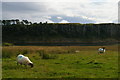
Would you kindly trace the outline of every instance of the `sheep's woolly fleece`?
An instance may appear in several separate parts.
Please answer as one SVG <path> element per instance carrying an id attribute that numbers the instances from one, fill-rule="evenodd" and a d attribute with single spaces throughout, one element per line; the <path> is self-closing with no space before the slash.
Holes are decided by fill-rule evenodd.
<path id="1" fill-rule="evenodd" d="M 105 49 L 101 48 L 99 48 L 98 51 L 101 52 L 105 52 Z"/>
<path id="2" fill-rule="evenodd" d="M 23 55 L 19 54 L 17 58 L 17 62 L 21 64 L 28 65 L 29 63 L 33 63 L 29 60 L 29 58 Z"/>

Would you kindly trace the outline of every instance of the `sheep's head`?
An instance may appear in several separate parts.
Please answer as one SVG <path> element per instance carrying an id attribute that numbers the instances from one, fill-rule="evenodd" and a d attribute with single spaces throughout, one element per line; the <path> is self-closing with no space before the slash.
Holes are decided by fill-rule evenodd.
<path id="1" fill-rule="evenodd" d="M 102 48 L 105 49 L 105 47 Z"/>
<path id="2" fill-rule="evenodd" d="M 33 63 L 29 63 L 28 65 L 32 67 L 34 66 Z"/>

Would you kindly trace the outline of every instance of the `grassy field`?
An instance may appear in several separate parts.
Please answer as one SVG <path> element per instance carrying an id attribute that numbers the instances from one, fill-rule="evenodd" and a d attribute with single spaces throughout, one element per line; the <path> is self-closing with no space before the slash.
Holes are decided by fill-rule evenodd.
<path id="1" fill-rule="evenodd" d="M 5 47 L 5 45 L 2 50 L 3 50 L 2 69 L 2 77 L 5 78 L 118 78 L 118 46 L 116 45 L 109 45 L 111 46 L 106 46 L 106 53 L 104 54 L 98 55 L 97 53 L 97 49 L 102 46 L 9 46 Z M 32 62 L 34 63 L 34 67 L 32 68 L 28 67 L 30 66 L 25 67 L 24 65 L 17 65 L 16 62 L 16 57 L 18 53 L 24 54 L 29 57 Z M 48 56 L 50 57 L 46 58 L 41 57 L 40 53 L 44 53 Z"/>

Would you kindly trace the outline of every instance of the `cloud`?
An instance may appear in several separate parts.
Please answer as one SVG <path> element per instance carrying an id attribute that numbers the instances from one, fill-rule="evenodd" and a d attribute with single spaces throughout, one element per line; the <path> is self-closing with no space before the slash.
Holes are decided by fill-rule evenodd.
<path id="1" fill-rule="evenodd" d="M 118 2 L 120 0 L 3 0 L 3 2 Z"/>
<path id="2" fill-rule="evenodd" d="M 77 1 L 71 0 L 39 0 L 35 0 L 32 2 L 26 2 L 29 0 L 22 0 L 18 2 L 15 2 L 17 0 L 10 0 L 14 2 L 7 2 L 7 0 L 5 0 L 2 5 L 2 6 L 3 19 L 17 19 L 15 18 L 20 19 L 25 19 L 29 20 L 33 22 L 46 22 L 46 21 L 54 23 L 55 22 L 67 21 L 73 23 L 91 23 L 114 22 L 117 20 L 117 14 L 118 16 L 117 7 L 117 2 L 118 0 L 115 1 L 111 0 L 90 0 L 75 0 Z M 22 1 L 24 2 L 21 2 Z M 36 1 L 38 2 L 35 2 Z M 68 4 L 70 5 L 67 5 Z"/>
<path id="3" fill-rule="evenodd" d="M 59 19 L 58 20 L 57 15 L 55 16 L 50 16 L 53 18 L 49 19 L 57 23 L 61 21 L 62 20 L 66 20 L 70 22 L 71 23 L 95 23 L 95 21 L 91 18 L 86 18 L 88 17 L 84 18 L 83 16 L 72 16 L 58 15 L 59 16 L 63 17 L 61 18 L 63 19 Z"/>
<path id="4" fill-rule="evenodd" d="M 79 17 L 83 17 L 81 16 L 87 17 L 88 20 L 95 20 L 93 21 L 98 23 L 101 22 L 101 23 L 104 22 L 108 22 L 112 21 L 117 18 L 118 13 L 117 10 L 117 5 L 118 3 L 114 1 L 112 2 L 107 2 L 109 1 L 103 2 L 105 1 L 101 0 L 101 2 L 96 2 L 98 1 L 94 2 L 69 2 L 63 3 L 65 2 L 57 3 L 56 1 L 56 4 L 51 6 L 51 8 L 55 9 L 56 11 L 56 15 L 61 15 L 59 14 L 64 15 L 70 17 L 76 17 L 74 18 Z M 55 8 L 57 5 L 57 9 Z M 68 4 L 70 5 L 65 5 Z M 49 3 L 48 5 L 50 5 Z"/>
<path id="5" fill-rule="evenodd" d="M 70 23 L 66 20 L 63 20 L 58 23 Z"/>
<path id="6" fill-rule="evenodd" d="M 52 12 L 52 8 L 50 12 L 49 9 L 45 4 L 39 3 L 24 2 L 4 2 L 2 5 L 2 12 L 3 16 L 2 14 L 3 19 L 17 19 L 15 18 L 23 20 L 24 19 L 25 19 L 29 20 L 33 22 L 44 22 L 48 21 L 48 22 L 52 23 L 54 22 L 50 20 L 48 20 L 52 17 L 48 16 L 49 15 L 47 14 Z"/>
<path id="7" fill-rule="evenodd" d="M 51 13 L 49 12 L 54 12 L 54 10 L 49 8 L 49 7 L 46 6 L 48 5 L 43 2 L 38 3 L 34 2 L 3 2 L 2 4 L 3 12 L 7 12 L 5 11 L 9 12 L 16 13 L 23 13 L 27 14 L 34 13 L 35 14 L 36 13 L 43 14 L 44 12 L 44 14 L 48 12 Z"/>
<path id="8" fill-rule="evenodd" d="M 57 19 L 62 19 L 62 17 L 57 17 Z"/>

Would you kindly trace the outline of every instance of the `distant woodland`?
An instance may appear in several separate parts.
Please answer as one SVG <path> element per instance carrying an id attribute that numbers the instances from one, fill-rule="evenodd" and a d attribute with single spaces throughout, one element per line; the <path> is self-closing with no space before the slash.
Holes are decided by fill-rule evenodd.
<path id="1" fill-rule="evenodd" d="M 57 43 L 68 42 L 116 42 L 120 40 L 120 24 L 109 23 L 99 24 L 89 24 L 71 23 L 41 23 L 43 22 L 38 23 L 34 23 L 30 22 L 27 20 L 23 20 L 21 21 L 17 19 L 13 20 L 3 20 L 1 21 L 2 27 L 2 41 L 5 42 L 16 43 L 14 44 L 21 43 L 52 43 L 59 42 Z"/>

